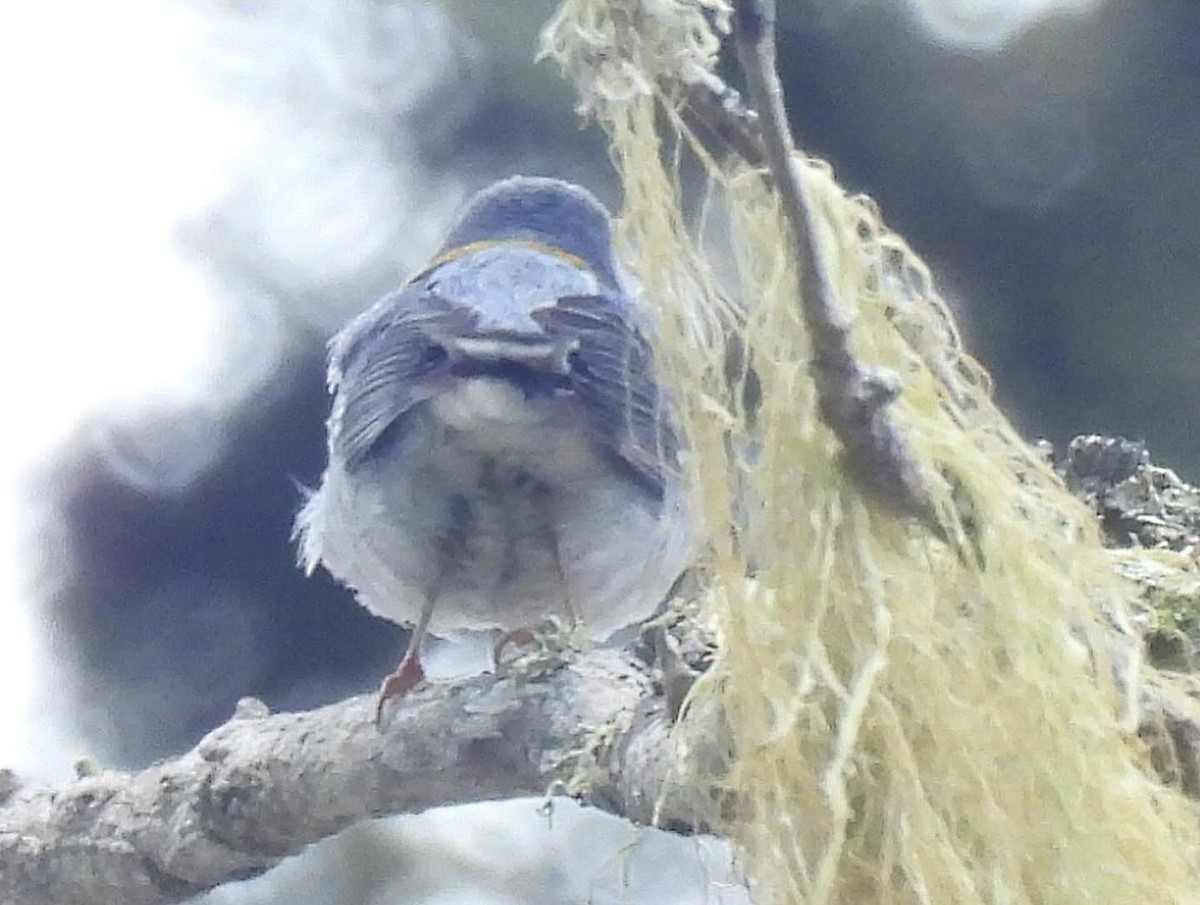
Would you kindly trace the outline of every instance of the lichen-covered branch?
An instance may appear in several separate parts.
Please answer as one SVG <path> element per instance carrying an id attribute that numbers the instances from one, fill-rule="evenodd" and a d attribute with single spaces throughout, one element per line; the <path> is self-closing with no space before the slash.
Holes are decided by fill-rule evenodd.
<path id="1" fill-rule="evenodd" d="M 695 826 L 671 788 L 679 774 L 670 742 L 666 702 L 656 691 L 649 667 L 618 651 L 595 651 L 535 670 L 428 685 L 400 702 L 381 733 L 374 727 L 374 700 L 363 696 L 310 712 L 269 714 L 260 702 L 245 701 L 231 720 L 212 732 L 187 754 L 137 773 L 102 771 L 55 790 L 12 787 L 0 801 L 0 902 L 27 905 L 143 905 L 176 902 L 224 882 L 256 875 L 314 842 L 369 817 L 418 812 L 441 805 L 542 794 L 552 787 L 645 825 L 655 819 L 678 830 Z"/>

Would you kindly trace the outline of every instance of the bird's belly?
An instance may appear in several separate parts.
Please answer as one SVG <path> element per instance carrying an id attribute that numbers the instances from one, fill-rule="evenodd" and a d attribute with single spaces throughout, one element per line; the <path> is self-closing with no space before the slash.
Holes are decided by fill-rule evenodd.
<path id="1" fill-rule="evenodd" d="M 485 458 L 476 463 L 475 480 L 465 487 L 460 481 L 430 482 L 421 492 L 443 495 L 447 516 L 434 541 L 441 574 L 436 581 L 436 605 L 431 630 L 492 628 L 513 629 L 534 624 L 549 615 L 568 617 L 568 591 L 557 553 L 557 531 L 554 518 L 555 491 L 526 472 Z"/>
<path id="2" fill-rule="evenodd" d="M 467 630 L 530 628 L 550 616 L 579 623 L 592 637 L 603 638 L 625 625 L 649 617 L 683 567 L 687 548 L 682 514 L 672 509 L 676 501 L 653 501 L 589 448 L 576 430 L 560 436 L 547 430 L 526 448 L 510 445 L 498 454 L 480 452 L 471 437 L 437 430 L 424 442 L 398 450 L 395 460 L 378 462 L 371 480 L 360 474 L 347 483 L 344 520 L 355 525 L 361 541 L 350 551 L 326 550 L 323 557 L 333 573 L 359 590 L 360 601 L 377 614 L 398 622 L 413 623 L 429 594 L 436 599 L 429 629 L 437 635 Z"/>

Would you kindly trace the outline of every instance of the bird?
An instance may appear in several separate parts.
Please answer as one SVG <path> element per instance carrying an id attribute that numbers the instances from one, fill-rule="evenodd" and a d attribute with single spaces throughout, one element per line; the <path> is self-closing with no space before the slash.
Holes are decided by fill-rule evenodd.
<path id="1" fill-rule="evenodd" d="M 678 427 L 652 351 L 657 319 L 649 301 L 616 258 L 610 213 L 587 189 L 558 179 L 512 176 L 481 190 L 466 203 L 434 258 L 398 289 L 350 320 L 329 343 L 328 461 L 319 485 L 303 504 L 294 526 L 301 567 L 310 575 L 320 564 L 372 613 L 413 628 L 400 663 L 379 686 L 376 722 L 389 699 L 402 697 L 424 680 L 421 651 L 424 638 L 488 630 L 502 640 L 554 618 L 597 642 L 654 614 L 688 564 L 692 549 Z"/>

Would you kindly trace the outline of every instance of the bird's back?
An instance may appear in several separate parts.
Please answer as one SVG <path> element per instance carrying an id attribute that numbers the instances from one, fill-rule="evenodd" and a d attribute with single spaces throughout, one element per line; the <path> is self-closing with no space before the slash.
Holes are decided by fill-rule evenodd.
<path id="1" fill-rule="evenodd" d="M 399 622 L 414 622 L 426 601 L 434 601 L 430 630 L 443 635 L 457 630 L 530 628 L 549 615 L 578 621 L 597 638 L 650 615 L 685 565 L 690 545 L 680 484 L 675 472 L 675 440 L 642 326 L 612 256 L 607 213 L 586 191 L 554 181 L 516 178 L 484 191 L 471 203 L 439 256 L 407 285 L 354 320 L 332 343 L 331 383 L 335 396 L 330 423 L 330 459 L 322 484 L 298 518 L 302 560 L 310 569 L 320 561 L 374 612 Z"/>

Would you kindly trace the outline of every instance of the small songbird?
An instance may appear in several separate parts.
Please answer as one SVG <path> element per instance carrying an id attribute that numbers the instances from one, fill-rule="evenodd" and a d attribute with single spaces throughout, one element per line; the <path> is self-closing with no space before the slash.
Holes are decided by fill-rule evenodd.
<path id="1" fill-rule="evenodd" d="M 401 663 L 381 684 L 379 707 L 423 680 L 420 652 L 424 635 L 488 629 L 514 634 L 555 616 L 598 640 L 652 615 L 688 562 L 691 540 L 678 464 L 678 442 L 647 338 L 654 322 L 646 303 L 615 260 L 609 214 L 588 191 L 558 180 L 513 176 L 472 197 L 436 257 L 404 286 L 354 319 L 331 341 L 328 379 L 334 402 L 328 424 L 328 466 L 296 520 L 301 565 L 310 573 L 321 563 L 374 613 L 414 628 Z"/>

